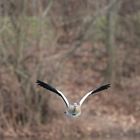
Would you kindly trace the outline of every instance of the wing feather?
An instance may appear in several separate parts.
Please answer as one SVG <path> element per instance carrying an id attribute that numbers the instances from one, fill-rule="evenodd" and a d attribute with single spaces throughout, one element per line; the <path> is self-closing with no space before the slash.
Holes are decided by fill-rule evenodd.
<path id="1" fill-rule="evenodd" d="M 40 86 L 46 89 L 55 93 L 61 97 L 65 103 L 68 108 L 69 104 L 69 103 L 67 99 L 62 92 L 56 89 L 50 85 L 39 80 L 38 79 L 36 83 Z"/>
<path id="2" fill-rule="evenodd" d="M 82 104 L 89 95 L 94 95 L 92 94 L 96 95 L 94 94 L 109 88 L 110 86 L 110 84 L 106 84 L 104 85 L 103 85 L 97 88 L 96 89 L 89 92 L 80 100 L 79 104 L 82 105 Z"/>

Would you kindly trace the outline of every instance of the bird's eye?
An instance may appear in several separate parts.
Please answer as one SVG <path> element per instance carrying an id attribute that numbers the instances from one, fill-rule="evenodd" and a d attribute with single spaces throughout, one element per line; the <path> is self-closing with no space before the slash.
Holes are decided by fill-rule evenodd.
<path id="1" fill-rule="evenodd" d="M 75 113 L 71 114 L 75 116 L 76 114 Z"/>

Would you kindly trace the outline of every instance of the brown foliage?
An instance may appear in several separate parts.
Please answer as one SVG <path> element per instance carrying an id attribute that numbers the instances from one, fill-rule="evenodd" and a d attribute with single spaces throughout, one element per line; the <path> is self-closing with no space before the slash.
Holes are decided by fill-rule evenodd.
<path id="1" fill-rule="evenodd" d="M 139 37 L 140 21 L 138 17 L 138 9 L 134 1 L 133 5 L 137 10 L 130 9 L 131 5 L 127 2 L 122 3 L 119 14 L 119 19 L 117 26 L 115 42 L 117 47 L 115 53 L 116 58 L 115 69 L 116 73 L 115 88 L 105 92 L 101 95 L 89 98 L 83 106 L 83 114 L 79 119 L 71 120 L 65 117 L 63 113 L 64 107 L 60 99 L 48 92 L 36 86 L 36 80 L 39 79 L 54 85 L 55 87 L 64 92 L 69 99 L 73 102 L 80 99 L 84 94 L 98 85 L 108 81 L 106 78 L 107 64 L 110 58 L 105 45 L 106 25 L 106 9 L 101 10 L 105 4 L 107 7 L 107 1 L 89 1 L 77 0 L 79 1 L 69 0 L 68 3 L 61 1 L 54 1 L 51 9 L 44 17 L 44 11 L 49 3 L 48 1 L 37 1 L 36 5 L 38 9 L 33 9 L 32 1 L 26 8 L 27 1 L 22 2 L 16 1 L 9 1 L 11 4 L 5 4 L 7 1 L 1 1 L 5 5 L 1 8 L 6 8 L 1 17 L 0 26 L 3 26 L 0 30 L 0 128 L 4 134 L 9 135 L 14 132 L 18 135 L 32 135 L 46 137 L 49 139 L 60 139 L 63 137 L 67 139 L 84 139 L 107 134 L 120 135 L 123 133 L 128 133 L 132 131 L 137 132 L 140 127 L 139 121 L 140 115 L 140 106 L 139 102 L 140 98 L 139 92 L 140 76 L 140 60 Z M 126 13 L 130 10 L 132 14 Z M 35 17 L 30 16 L 35 14 Z"/>

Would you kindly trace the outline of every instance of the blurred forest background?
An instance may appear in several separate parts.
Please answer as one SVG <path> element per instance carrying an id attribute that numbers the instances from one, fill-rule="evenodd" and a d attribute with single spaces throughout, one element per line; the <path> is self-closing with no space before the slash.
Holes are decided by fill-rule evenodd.
<path id="1" fill-rule="evenodd" d="M 67 139 L 67 140 L 76 139 L 93 139 L 93 137 L 102 136 L 108 137 L 113 135 L 118 136 L 126 135 L 133 136 L 140 135 L 140 0 L 48 0 L 0 0 L 0 136 L 40 136 L 50 140 Z M 104 83 L 111 83 L 111 88 L 97 96 L 91 97 L 83 104 L 82 115 L 76 119 L 69 119 L 63 113 L 65 108 L 61 99 L 36 85 L 37 79 L 47 82 L 63 92 L 68 98 L 72 102 L 79 100 L 82 96 L 90 90 Z"/>

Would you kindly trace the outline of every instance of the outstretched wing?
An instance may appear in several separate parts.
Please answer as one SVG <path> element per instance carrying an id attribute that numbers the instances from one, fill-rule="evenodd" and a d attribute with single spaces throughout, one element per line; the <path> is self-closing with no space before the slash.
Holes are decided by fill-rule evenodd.
<path id="1" fill-rule="evenodd" d="M 89 92 L 80 100 L 79 104 L 82 105 L 82 104 L 88 96 L 99 92 L 103 90 L 108 89 L 110 86 L 110 84 L 107 84 L 103 85 L 96 89 Z"/>
<path id="2" fill-rule="evenodd" d="M 67 99 L 62 92 L 56 89 L 50 85 L 39 80 L 38 79 L 36 83 L 40 86 L 55 93 L 61 97 L 65 103 L 67 107 L 69 107 L 69 103 Z"/>

